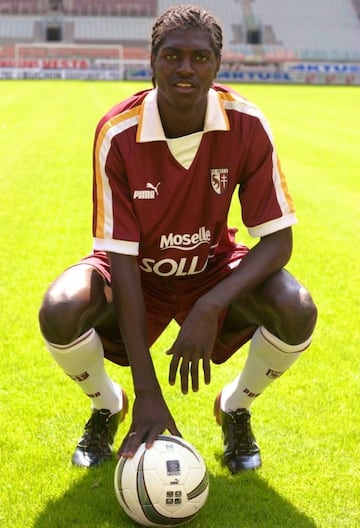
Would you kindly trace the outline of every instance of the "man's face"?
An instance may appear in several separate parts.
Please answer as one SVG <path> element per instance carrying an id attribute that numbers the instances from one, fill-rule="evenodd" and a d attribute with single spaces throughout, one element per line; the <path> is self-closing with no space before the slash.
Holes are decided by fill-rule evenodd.
<path id="1" fill-rule="evenodd" d="M 152 68 L 158 90 L 158 99 L 160 106 L 166 107 L 170 105 L 180 110 L 193 109 L 200 102 L 206 102 L 206 96 L 220 66 L 220 58 L 216 56 L 211 44 L 210 37 L 203 29 L 178 29 L 168 33 L 157 52 L 151 59 Z"/>

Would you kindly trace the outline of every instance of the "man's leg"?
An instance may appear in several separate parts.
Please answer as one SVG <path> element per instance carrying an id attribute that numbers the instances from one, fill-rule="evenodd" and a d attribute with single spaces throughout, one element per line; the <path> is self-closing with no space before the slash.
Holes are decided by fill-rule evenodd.
<path id="1" fill-rule="evenodd" d="M 46 345 L 57 363 L 92 401 L 92 415 L 85 427 L 85 432 L 78 445 L 73 457 L 73 464 L 84 466 L 98 465 L 111 456 L 111 448 L 118 425 L 124 418 L 127 408 L 127 399 L 120 386 L 112 381 L 106 372 L 104 362 L 104 353 L 101 341 L 94 327 L 100 322 L 113 318 L 112 310 L 105 296 L 103 278 L 93 267 L 84 264 L 75 266 L 65 271 L 50 287 L 46 293 L 39 314 L 40 324 Z"/>
<path id="2" fill-rule="evenodd" d="M 231 308 L 224 328 L 234 329 L 237 320 L 241 326 L 245 320 L 256 323 L 259 327 L 251 340 L 248 357 L 242 372 L 233 382 L 225 386 L 215 402 L 215 411 L 218 421 L 222 424 L 225 448 L 224 461 L 233 474 L 245 469 L 255 469 L 261 465 L 260 452 L 250 426 L 250 407 L 254 400 L 276 379 L 291 367 L 305 349 L 310 345 L 312 332 L 316 321 L 316 309 L 308 292 L 289 274 L 283 270 L 270 278 L 255 291 L 235 303 Z"/>

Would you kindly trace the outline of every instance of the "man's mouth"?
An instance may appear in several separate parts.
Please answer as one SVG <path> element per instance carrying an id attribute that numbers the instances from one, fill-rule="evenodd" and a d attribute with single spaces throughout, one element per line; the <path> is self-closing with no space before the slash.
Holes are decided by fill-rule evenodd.
<path id="1" fill-rule="evenodd" d="M 195 87 L 193 83 L 186 81 L 179 81 L 174 84 L 176 90 L 181 93 L 186 93 L 191 92 L 193 91 Z"/>

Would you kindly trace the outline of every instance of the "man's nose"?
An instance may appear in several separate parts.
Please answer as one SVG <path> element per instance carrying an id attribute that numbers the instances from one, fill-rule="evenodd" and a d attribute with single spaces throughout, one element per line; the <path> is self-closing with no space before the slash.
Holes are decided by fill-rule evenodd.
<path id="1" fill-rule="evenodd" d="M 191 57 L 183 57 L 179 64 L 178 68 L 178 72 L 179 72 L 186 75 L 191 74 L 192 74 L 194 70 L 192 61 Z"/>

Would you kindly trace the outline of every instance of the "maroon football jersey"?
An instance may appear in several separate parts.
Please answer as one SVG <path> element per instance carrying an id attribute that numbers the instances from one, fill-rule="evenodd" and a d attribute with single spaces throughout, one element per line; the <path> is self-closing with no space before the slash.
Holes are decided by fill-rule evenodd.
<path id="1" fill-rule="evenodd" d="M 94 207 L 93 219 L 94 249 L 138 256 L 140 269 L 162 276 L 181 277 L 201 273 L 217 252 L 230 250 L 234 243 L 232 233 L 226 225 L 233 192 L 239 193 L 243 222 L 252 236 L 261 237 L 296 223 L 293 205 L 278 160 L 269 126 L 264 116 L 256 106 L 226 87 L 215 85 L 210 90 L 203 134 L 189 167 L 184 167 L 170 150 L 162 127 L 158 110 L 156 89 L 140 92 L 112 108 L 97 126 L 94 144 Z"/>

